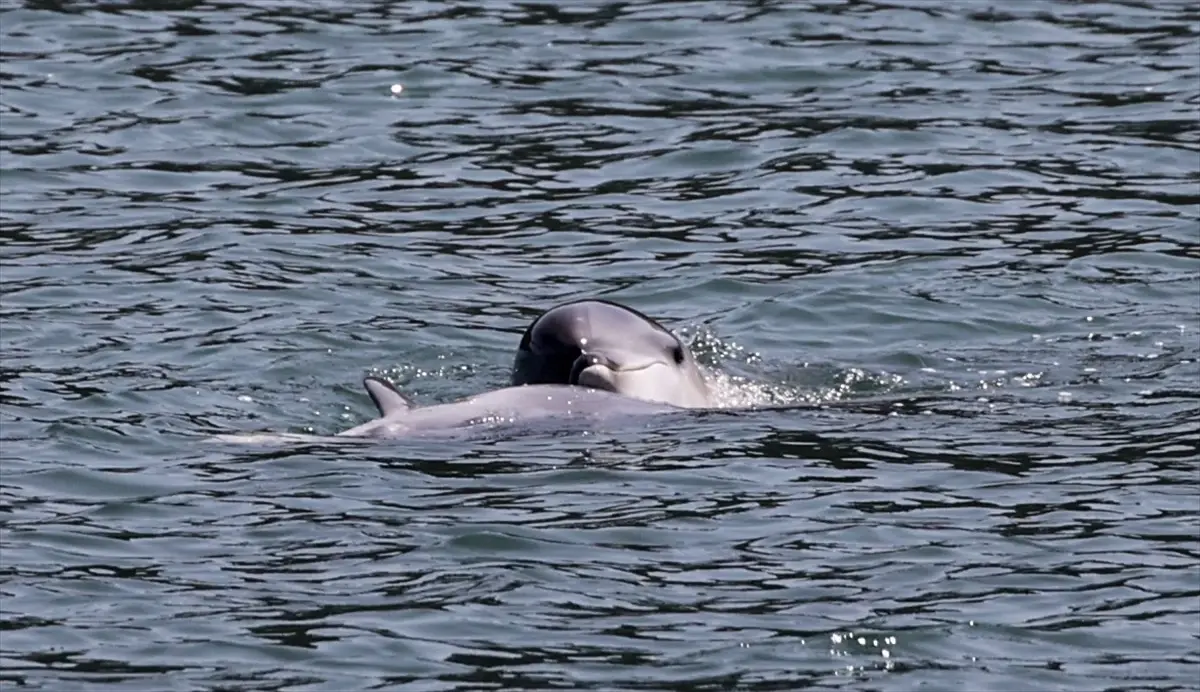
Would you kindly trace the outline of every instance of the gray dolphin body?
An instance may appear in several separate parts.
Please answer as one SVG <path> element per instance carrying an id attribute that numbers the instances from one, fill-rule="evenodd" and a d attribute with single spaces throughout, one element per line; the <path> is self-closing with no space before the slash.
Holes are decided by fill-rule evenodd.
<path id="1" fill-rule="evenodd" d="M 711 406 L 707 387 L 691 353 L 674 335 L 650 318 L 627 307 L 605 301 L 587 300 L 558 305 L 542 314 L 528 327 L 520 341 L 511 376 L 512 386 L 487 392 L 452 403 L 417 407 L 386 381 L 368 376 L 363 382 L 380 413 L 380 418 L 328 437 L 288 434 L 239 434 L 218 436 L 217 440 L 243 443 L 329 441 L 400 438 L 447 433 L 473 428 L 493 429 L 549 421 L 590 423 L 626 416 L 640 416 Z"/>
<path id="2" fill-rule="evenodd" d="M 384 438 L 403 437 L 435 430 L 449 430 L 476 427 L 493 427 L 517 424 L 533 424 L 546 419 L 574 419 L 580 421 L 596 421 L 628 415 L 647 415 L 679 410 L 673 406 L 633 399 L 611 392 L 575 386 L 537 385 L 510 387 L 487 392 L 452 403 L 417 408 L 388 383 L 375 378 L 365 378 L 364 384 L 380 412 L 380 418 L 342 432 L 338 436 Z"/>
<path id="3" fill-rule="evenodd" d="M 535 428 L 548 424 L 558 429 L 571 423 L 584 428 L 623 417 L 634 417 L 683 411 L 680 407 L 636 399 L 608 391 L 569 385 L 535 385 L 508 387 L 487 392 L 454 402 L 420 407 L 414 405 L 389 383 L 373 377 L 364 378 L 364 384 L 380 413 L 380 417 L 332 436 L 321 436 L 287 433 L 255 433 L 218 435 L 215 439 L 220 442 L 252 444 L 304 443 L 308 442 L 341 443 L 391 439 L 448 436 L 474 431 L 479 432 Z"/>

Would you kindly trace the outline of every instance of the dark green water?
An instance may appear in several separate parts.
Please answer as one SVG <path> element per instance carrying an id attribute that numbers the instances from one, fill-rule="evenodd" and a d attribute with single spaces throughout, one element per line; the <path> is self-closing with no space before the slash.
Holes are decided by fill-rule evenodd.
<path id="1" fill-rule="evenodd" d="M 969 690 L 1200 690 L 1200 11 L 1184 2 L 950 2 L 314 3 L 0 2 L 0 521 L 0 688 L 51 690 Z M 385 444 L 347 451 L 315 446 L 250 451 L 197 442 L 211 433 L 263 430 L 332 433 L 373 416 L 360 377 L 380 372 L 423 403 L 446 401 L 502 385 L 521 329 L 541 310 L 569 297 L 599 296 L 626 302 L 679 330 L 711 368 L 728 404 L 827 403 L 827 407 L 697 414 L 609 429 Z"/>

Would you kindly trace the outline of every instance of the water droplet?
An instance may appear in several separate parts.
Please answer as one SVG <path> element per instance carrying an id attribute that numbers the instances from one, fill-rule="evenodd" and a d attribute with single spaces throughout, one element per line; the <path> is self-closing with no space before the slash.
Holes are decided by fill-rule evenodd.
<path id="1" fill-rule="evenodd" d="M 393 96 L 398 96 L 402 94 L 403 90 L 403 85 L 396 83 L 398 84 L 394 84 L 390 87 L 390 91 Z"/>

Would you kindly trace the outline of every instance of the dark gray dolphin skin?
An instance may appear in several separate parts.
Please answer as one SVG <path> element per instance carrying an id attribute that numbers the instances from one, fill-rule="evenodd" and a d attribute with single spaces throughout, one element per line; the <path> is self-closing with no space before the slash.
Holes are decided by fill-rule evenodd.
<path id="1" fill-rule="evenodd" d="M 591 299 L 560 304 L 540 315 L 526 330 L 518 346 L 512 372 L 512 385 L 549 384 L 568 384 L 609 391 L 642 400 L 659 402 L 686 408 L 711 407 L 707 385 L 691 353 L 679 339 L 653 319 L 633 309 L 613 302 Z"/>
<path id="2" fill-rule="evenodd" d="M 511 376 L 513 386 L 487 392 L 452 403 L 416 407 L 388 382 L 368 376 L 363 382 L 381 417 L 330 437 L 272 433 L 221 435 L 219 441 L 249 443 L 396 438 L 482 427 L 492 428 L 552 419 L 596 421 L 625 416 L 656 414 L 710 405 L 707 387 L 691 353 L 674 335 L 647 316 L 621 305 L 601 300 L 585 300 L 558 305 L 539 316 L 526 330 L 520 342 Z"/>

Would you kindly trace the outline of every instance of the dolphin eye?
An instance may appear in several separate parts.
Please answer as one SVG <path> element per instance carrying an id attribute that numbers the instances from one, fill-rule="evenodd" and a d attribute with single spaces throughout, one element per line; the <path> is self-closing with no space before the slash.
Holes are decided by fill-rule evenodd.
<path id="1" fill-rule="evenodd" d="M 675 362 L 678 365 L 682 365 L 685 360 L 685 353 L 683 347 L 680 345 L 676 345 L 673 350 L 672 354 Z"/>

